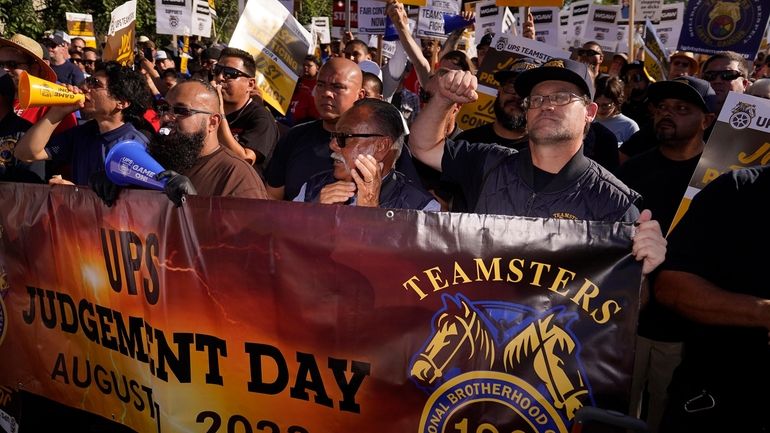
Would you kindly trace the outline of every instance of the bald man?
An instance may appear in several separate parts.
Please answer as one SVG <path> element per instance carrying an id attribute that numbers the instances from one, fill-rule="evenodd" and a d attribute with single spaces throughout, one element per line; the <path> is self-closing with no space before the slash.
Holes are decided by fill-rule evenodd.
<path id="1" fill-rule="evenodd" d="M 227 148 L 220 144 L 217 133 L 223 116 L 219 113 L 220 103 L 217 90 L 207 82 L 195 80 L 188 80 L 176 85 L 165 95 L 168 105 L 160 110 L 162 133 L 155 136 L 148 146 L 148 150 L 159 163 L 168 170 L 159 174 L 159 178 L 168 178 L 166 192 L 175 203 L 180 204 L 181 194 L 196 193 L 203 196 L 226 196 L 263 199 L 267 198 L 264 184 L 251 165 Z M 188 181 L 193 185 L 192 189 L 185 185 Z"/>
<path id="2" fill-rule="evenodd" d="M 345 58 L 338 57 L 331 59 L 321 67 L 313 93 L 320 119 L 293 127 L 278 144 L 273 157 L 265 172 L 268 192 L 273 199 L 291 199 L 297 196 L 302 185 L 311 177 L 317 173 L 328 170 L 332 167 L 331 153 L 329 145 L 337 121 L 342 114 L 353 106 L 356 101 L 365 97 L 365 92 L 362 85 L 363 80 L 361 70 L 355 62 Z"/>

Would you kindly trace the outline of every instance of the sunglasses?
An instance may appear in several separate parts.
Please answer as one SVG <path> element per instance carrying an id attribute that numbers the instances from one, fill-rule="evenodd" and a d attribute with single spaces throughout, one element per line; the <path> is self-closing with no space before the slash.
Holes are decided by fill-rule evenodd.
<path id="1" fill-rule="evenodd" d="M 253 78 L 251 75 L 232 67 L 224 66 L 217 64 L 212 69 L 214 76 L 222 74 L 225 79 L 228 80 L 236 79 L 240 77 Z"/>
<path id="2" fill-rule="evenodd" d="M 172 106 L 166 105 L 158 108 L 158 113 L 160 118 L 168 116 L 175 120 L 178 118 L 183 118 L 191 116 L 197 114 L 206 114 L 210 115 L 215 113 L 210 112 L 206 111 L 189 108 L 181 106 Z"/>
<path id="3" fill-rule="evenodd" d="M 86 78 L 81 85 L 84 89 L 97 90 L 102 89 L 106 89 L 106 85 L 95 77 L 91 76 Z"/>
<path id="4" fill-rule="evenodd" d="M 594 50 L 588 49 L 580 49 L 576 52 L 578 52 L 578 56 L 585 57 L 600 55 L 601 55 L 601 53 Z"/>
<path id="5" fill-rule="evenodd" d="M 331 137 L 337 141 L 339 148 L 346 148 L 346 140 L 350 138 L 361 138 L 382 137 L 386 137 L 386 135 L 378 134 L 353 134 L 337 132 L 331 133 Z"/>
<path id="6" fill-rule="evenodd" d="M 744 77 L 740 71 L 728 70 L 722 71 L 707 71 L 702 73 L 702 78 L 707 81 L 714 81 L 718 77 L 725 81 L 732 81 L 738 78 Z"/>
<path id="7" fill-rule="evenodd" d="M 18 67 L 23 65 L 27 66 L 31 63 L 23 62 L 18 62 L 11 60 L 7 60 L 9 61 L 0 61 L 0 68 L 10 70 L 19 69 Z"/>

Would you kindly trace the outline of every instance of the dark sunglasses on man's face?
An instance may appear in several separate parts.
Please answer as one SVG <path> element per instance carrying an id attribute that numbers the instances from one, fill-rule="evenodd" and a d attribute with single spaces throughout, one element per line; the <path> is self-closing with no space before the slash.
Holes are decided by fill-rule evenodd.
<path id="1" fill-rule="evenodd" d="M 232 67 L 224 66 L 217 64 L 213 68 L 213 73 L 215 77 L 222 74 L 225 79 L 229 80 L 236 79 L 240 77 L 244 77 L 251 78 L 251 75 Z"/>
<path id="2" fill-rule="evenodd" d="M 707 81 L 714 81 L 718 77 L 725 81 L 732 81 L 738 78 L 744 77 L 740 71 L 728 70 L 724 70 L 722 71 L 707 71 L 703 73 L 702 78 Z"/>
<path id="3" fill-rule="evenodd" d="M 381 137 L 385 137 L 385 135 L 379 134 L 368 134 L 364 133 L 358 134 L 353 134 L 337 132 L 331 133 L 332 138 L 336 139 L 338 147 L 342 149 L 346 147 L 346 140 L 350 138 L 362 138 Z"/>
<path id="4" fill-rule="evenodd" d="M 21 62 L 17 62 L 12 60 L 8 60 L 6 61 L 0 61 L 0 69 L 4 69 L 11 70 L 19 69 L 18 67 L 23 65 L 28 67 L 29 63 Z"/>
<path id="5" fill-rule="evenodd" d="M 594 50 L 588 49 L 579 49 L 578 52 L 578 56 L 585 57 L 600 55 L 601 53 Z"/>

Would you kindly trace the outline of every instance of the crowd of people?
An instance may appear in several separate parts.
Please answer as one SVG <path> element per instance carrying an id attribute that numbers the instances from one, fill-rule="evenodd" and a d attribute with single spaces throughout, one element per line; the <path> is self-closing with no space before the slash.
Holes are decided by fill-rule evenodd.
<path id="1" fill-rule="evenodd" d="M 193 42 L 185 74 L 175 46 L 159 50 L 149 38 L 139 36 L 133 68 L 100 59 L 100 51 L 59 31 L 39 41 L 18 33 L 0 41 L 0 180 L 90 186 L 109 207 L 119 200 L 120 190 L 104 174 L 104 158 L 114 144 L 127 139 L 140 142 L 165 169 L 166 195 L 180 207 L 186 195 L 223 196 L 393 208 L 636 223 L 632 254 L 642 263 L 646 289 L 639 324 L 630 413 L 646 420 L 652 432 L 711 431 L 770 432 L 770 422 L 761 409 L 770 402 L 764 394 L 746 393 L 747 386 L 770 384 L 769 364 L 770 294 L 759 276 L 763 231 L 746 236 L 768 190 L 767 170 L 760 167 L 727 173 L 704 188 L 667 241 L 665 237 L 729 90 L 770 99 L 770 57 L 761 52 L 752 63 L 734 52 L 721 52 L 704 59 L 683 51 L 671 54 L 667 81 L 652 82 L 641 61 L 617 53 L 607 63 L 600 45 L 590 40 L 574 50 L 572 59 L 552 59 L 545 63 L 521 57 L 493 75 L 498 84 L 493 123 L 462 131 L 455 118 L 463 105 L 478 100 L 477 70 L 491 44 L 491 34 L 480 40 L 473 58 L 457 47 L 462 28 L 450 34 L 445 42 L 415 39 L 409 30 L 405 6 L 397 0 L 388 0 L 387 13 L 400 37 L 395 54 L 383 64 L 375 48 L 349 34 L 306 59 L 288 111 L 284 116 L 264 104 L 256 87 L 256 58 L 241 49 Z M 19 108 L 18 89 L 21 72 L 66 85 L 72 92 L 85 94 L 84 101 L 65 106 Z M 532 16 L 524 21 L 523 37 L 535 38 Z"/>

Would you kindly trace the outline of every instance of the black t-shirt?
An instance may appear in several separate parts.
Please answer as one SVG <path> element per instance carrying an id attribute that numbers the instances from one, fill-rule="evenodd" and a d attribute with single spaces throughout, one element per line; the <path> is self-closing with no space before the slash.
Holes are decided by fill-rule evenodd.
<path id="1" fill-rule="evenodd" d="M 619 167 L 619 154 L 616 135 L 606 127 L 597 122 L 592 122 L 584 139 L 583 146 L 584 155 L 595 161 L 609 171 L 613 172 Z"/>
<path id="2" fill-rule="evenodd" d="M 230 129 L 236 139 L 243 147 L 251 149 L 258 154 L 258 159 L 254 166 L 258 171 L 262 172 L 268 164 L 280 137 L 279 130 L 274 117 L 262 104 L 259 100 L 251 100 L 244 107 L 231 113 L 226 116 Z M 264 159 L 259 158 L 260 153 Z"/>
<path id="3" fill-rule="evenodd" d="M 17 160 L 14 156 L 15 147 L 17 142 L 32 125 L 30 122 L 17 116 L 12 110 L 7 115 L 0 120 L 0 181 L 39 183 L 44 182 L 45 176 L 45 163 L 42 161 L 31 163 L 25 163 Z"/>
<path id="4" fill-rule="evenodd" d="M 766 277 L 770 232 L 763 227 L 767 211 L 767 200 L 770 195 L 770 165 L 734 171 L 721 176 L 710 183 L 694 197 L 687 212 L 668 238 L 667 257 L 661 269 L 687 272 L 700 276 L 726 291 L 770 299 L 770 286 Z M 735 391 L 728 394 L 733 399 L 745 394 L 747 387 L 763 389 L 770 385 L 770 349 L 767 330 L 761 327 L 753 328 L 703 325 L 699 324 L 694 332 L 690 333 L 685 341 L 685 353 L 681 373 L 688 371 L 715 387 Z M 767 396 L 761 393 L 763 401 L 767 404 Z"/>
<path id="5" fill-rule="evenodd" d="M 626 161 L 618 170 L 617 177 L 628 186 L 642 195 L 640 209 L 650 209 L 654 219 L 660 223 L 662 232 L 666 234 L 688 186 L 701 155 L 684 161 L 677 161 L 666 158 L 657 147 Z M 689 323 L 671 310 L 660 304 L 653 299 L 641 310 L 637 333 L 644 337 L 659 341 L 677 342 L 683 340 L 688 329 Z"/>
<path id="6" fill-rule="evenodd" d="M 642 195 L 642 200 L 640 208 L 652 210 L 653 218 L 659 222 L 663 233 L 667 232 L 682 199 L 700 158 L 700 155 L 684 161 L 677 161 L 666 158 L 657 147 L 626 161 L 618 170 L 617 177 L 628 186 Z"/>
<path id="7" fill-rule="evenodd" d="M 492 122 L 478 127 L 466 130 L 465 130 L 456 136 L 455 140 L 464 140 L 473 143 L 494 143 L 512 149 L 520 150 L 528 146 L 528 135 L 518 139 L 510 139 L 499 136 L 495 131 Z"/>

